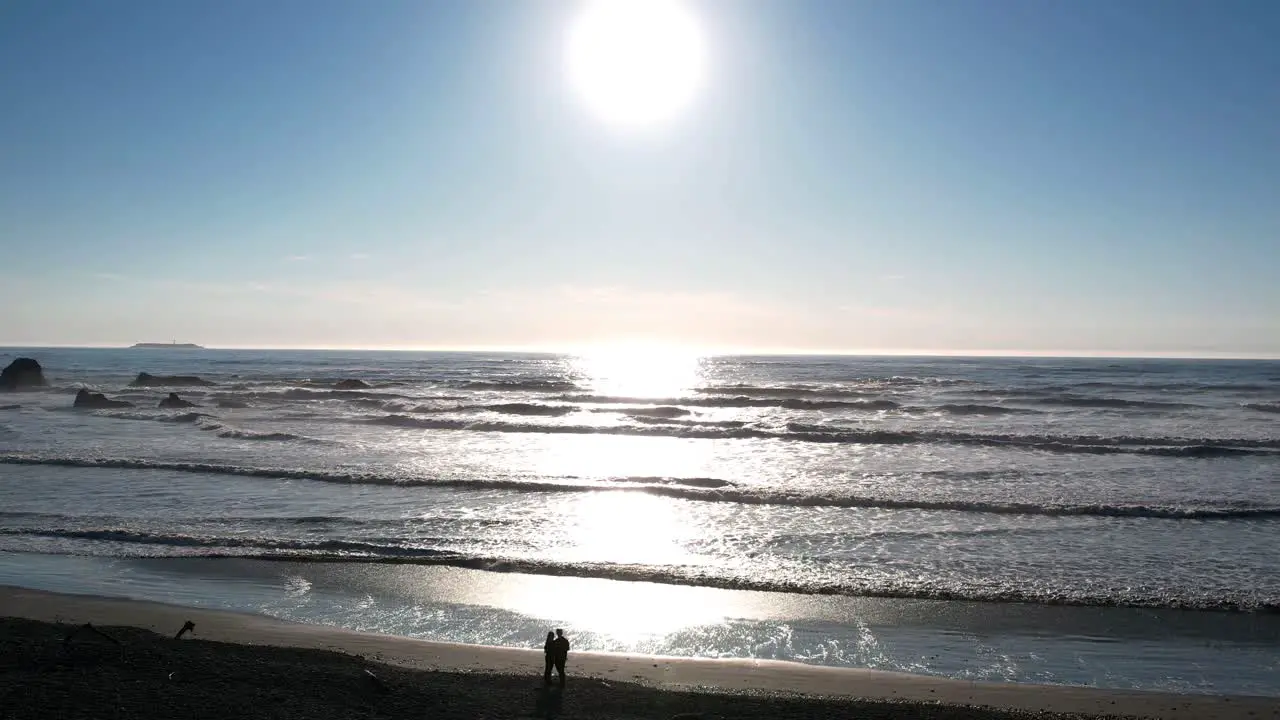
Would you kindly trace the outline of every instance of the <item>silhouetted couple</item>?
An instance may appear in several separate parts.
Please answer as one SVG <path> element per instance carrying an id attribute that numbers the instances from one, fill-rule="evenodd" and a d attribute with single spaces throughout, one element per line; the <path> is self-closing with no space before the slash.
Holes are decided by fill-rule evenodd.
<path id="1" fill-rule="evenodd" d="M 564 687 L 565 681 L 565 667 L 570 647 L 570 641 L 565 637 L 562 629 L 556 629 L 554 633 L 548 632 L 544 648 L 545 657 L 544 684 L 550 684 L 553 666 L 558 675 L 560 687 Z"/>

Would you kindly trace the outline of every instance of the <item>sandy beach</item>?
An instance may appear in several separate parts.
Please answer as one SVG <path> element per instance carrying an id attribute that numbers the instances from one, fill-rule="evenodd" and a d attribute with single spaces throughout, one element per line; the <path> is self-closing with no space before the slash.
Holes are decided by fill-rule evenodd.
<path id="1" fill-rule="evenodd" d="M 542 651 L 440 643 L 326 627 L 286 623 L 263 616 L 205 610 L 136 601 L 5 588 L 0 591 L 0 616 L 4 616 L 6 717 L 163 717 L 146 713 L 147 702 L 164 695 L 175 713 L 183 695 L 204 704 L 193 717 L 348 717 L 357 709 L 374 717 L 394 717 L 414 702 L 438 702 L 445 694 L 457 700 L 438 717 L 520 717 L 539 713 L 539 693 Z M 1046 712 L 1078 716 L 1121 715 L 1158 718 L 1280 718 L 1280 702 L 1275 699 L 1133 692 L 1070 687 L 968 682 L 902 674 L 753 660 L 713 660 L 574 652 L 569 662 L 571 685 L 557 700 L 562 717 L 607 718 L 659 718 L 691 712 L 728 717 L 912 717 L 951 718 L 1008 717 Z M 88 622 L 124 643 L 123 654 L 105 639 L 84 631 L 77 636 L 70 651 L 60 651 L 64 634 Z M 233 683 L 227 678 L 248 663 L 262 669 Z M 190 619 L 196 632 L 176 643 L 171 637 Z M 390 690 L 382 694 L 363 674 L 368 667 Z M 119 696 L 120 711 L 95 706 L 114 693 Z M 269 705 L 245 701 L 266 692 L 279 700 Z M 117 683 L 115 692 L 102 684 Z"/>

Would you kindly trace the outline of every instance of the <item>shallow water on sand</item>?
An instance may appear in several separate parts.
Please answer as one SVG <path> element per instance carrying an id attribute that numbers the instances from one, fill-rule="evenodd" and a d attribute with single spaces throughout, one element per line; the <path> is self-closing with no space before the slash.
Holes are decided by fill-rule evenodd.
<path id="1" fill-rule="evenodd" d="M 716 658 L 757 657 L 823 665 L 868 668 L 982 681 L 1026 682 L 1198 693 L 1280 696 L 1280 619 L 1273 615 L 1134 608 L 1058 606 L 883 598 L 831 597 L 581 578 L 553 577 L 423 566 L 276 562 L 236 559 L 136 559 L 0 553 L 0 583 L 63 592 L 116 596 L 217 609 L 259 613 L 287 620 L 452 642 L 538 648 L 549 627 L 565 627 L 579 650 Z"/>

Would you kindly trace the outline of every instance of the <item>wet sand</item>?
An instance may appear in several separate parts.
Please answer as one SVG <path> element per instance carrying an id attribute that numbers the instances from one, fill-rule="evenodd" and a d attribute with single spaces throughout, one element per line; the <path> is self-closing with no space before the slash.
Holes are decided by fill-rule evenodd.
<path id="1" fill-rule="evenodd" d="M 570 683 L 562 694 L 541 689 L 542 650 L 460 645 L 282 622 L 268 617 L 132 601 L 0 587 L 0 714 L 7 718 L 289 718 L 406 717 L 477 718 L 542 717 L 631 719 L 676 717 L 684 713 L 727 718 L 993 718 L 1122 715 L 1165 718 L 1280 718 L 1280 699 L 1171 694 L 996 683 L 976 683 L 921 676 L 770 661 L 693 659 L 574 652 L 569 663 Z M 64 646 L 65 634 L 88 621 L 122 645 L 82 629 Z M 171 639 L 187 620 L 195 622 L 195 632 L 178 641 Z"/>

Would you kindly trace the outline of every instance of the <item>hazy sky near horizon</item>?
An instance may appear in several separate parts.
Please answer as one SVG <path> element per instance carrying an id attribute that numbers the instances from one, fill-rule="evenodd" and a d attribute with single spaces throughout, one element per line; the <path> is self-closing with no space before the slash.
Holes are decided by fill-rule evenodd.
<path id="1" fill-rule="evenodd" d="M 211 345 L 274 347 L 564 347 L 628 340 L 755 350 L 1280 353 L 1280 4 L 1257 0 L 995 1 L 687 0 L 705 37 L 706 81 L 685 111 L 662 125 L 623 128 L 595 117 L 570 87 L 563 59 L 567 29 L 584 5 L 570 0 L 210 0 L 91 3 L 7 0 L 0 7 L 0 344 L 118 344 L 176 339 Z"/>

